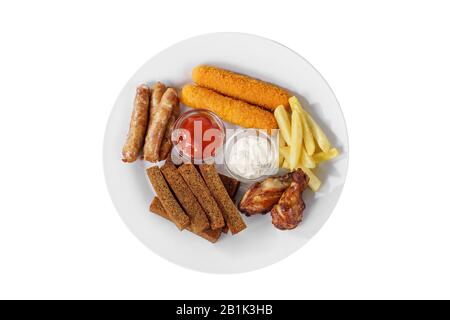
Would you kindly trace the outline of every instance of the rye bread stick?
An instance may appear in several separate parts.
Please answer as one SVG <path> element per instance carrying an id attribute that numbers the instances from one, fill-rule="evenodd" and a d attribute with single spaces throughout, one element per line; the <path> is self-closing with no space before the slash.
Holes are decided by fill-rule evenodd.
<path id="1" fill-rule="evenodd" d="M 200 171 L 204 179 L 214 198 L 219 206 L 226 221 L 226 223 L 232 234 L 235 234 L 245 229 L 246 226 L 240 214 L 235 205 L 229 196 L 220 178 L 214 165 L 203 164 L 198 167 L 200 167 Z"/>
<path id="2" fill-rule="evenodd" d="M 238 180 L 234 180 L 234 178 L 230 183 L 230 196 L 234 202 L 235 200 L 235 199 L 237 192 L 238 191 L 240 186 L 240 182 Z"/>
<path id="3" fill-rule="evenodd" d="M 219 175 L 219 176 L 226 190 L 230 197 L 232 197 L 231 192 L 231 188 L 230 181 L 229 181 L 227 176 L 220 174 Z"/>
<path id="4" fill-rule="evenodd" d="M 159 161 L 165 160 L 168 156 L 172 148 L 172 142 L 171 137 L 174 123 L 179 116 L 180 114 L 180 109 L 179 104 L 176 104 L 168 121 L 164 136 L 162 140 L 160 149 L 159 154 Z"/>
<path id="5" fill-rule="evenodd" d="M 285 90 L 273 84 L 269 83 L 240 74 L 209 65 L 201 65 L 194 68 L 192 72 L 192 80 L 200 86 L 213 90 L 227 96 L 242 100 L 254 105 L 260 106 L 272 112 L 280 105 L 289 106 L 289 93 Z"/>
<path id="6" fill-rule="evenodd" d="M 137 86 L 134 102 L 134 106 L 131 117 L 129 129 L 126 142 L 123 147 L 122 152 L 122 161 L 130 163 L 136 160 L 141 150 L 144 143 L 146 130 L 148 125 L 149 101 L 151 93 L 150 89 L 146 85 Z"/>
<path id="7" fill-rule="evenodd" d="M 178 102 L 178 98 L 176 90 L 172 88 L 168 88 L 164 93 L 161 99 L 160 103 L 157 107 L 153 118 L 150 122 L 146 138 L 144 149 L 144 160 L 152 162 L 157 162 L 159 158 L 159 152 L 161 143 L 170 117 L 174 107 Z"/>
<path id="8" fill-rule="evenodd" d="M 226 225 L 222 228 L 222 232 L 225 234 L 227 234 L 229 230 L 228 226 Z"/>
<path id="9" fill-rule="evenodd" d="M 192 192 L 178 171 L 174 164 L 170 162 L 166 162 L 162 167 L 161 170 L 165 178 L 176 197 L 190 219 L 190 228 L 196 233 L 200 232 L 208 228 L 209 228 L 209 222 L 207 217 L 203 209 L 200 205 Z"/>
<path id="10" fill-rule="evenodd" d="M 230 197 L 233 201 L 238 189 L 239 189 L 240 183 L 239 181 L 230 177 L 220 174 L 219 175 L 219 176 Z"/>
<path id="11" fill-rule="evenodd" d="M 152 185 L 163 206 L 168 214 L 170 218 L 177 226 L 181 230 L 185 229 L 190 223 L 190 220 L 178 203 L 174 196 L 172 194 L 160 170 L 156 165 L 147 169 L 147 174 Z"/>
<path id="12" fill-rule="evenodd" d="M 228 181 L 228 177 L 221 174 L 219 174 L 220 178 L 230 197 L 234 197 L 232 195 L 231 185 L 229 179 Z M 222 232 L 226 234 L 227 234 L 229 229 L 225 220 L 225 225 L 222 229 Z"/>
<path id="13" fill-rule="evenodd" d="M 162 97 L 166 89 L 166 87 L 163 83 L 159 82 L 154 83 L 151 88 L 152 92 L 152 95 L 150 101 L 150 122 L 151 122 L 160 103 Z"/>
<path id="14" fill-rule="evenodd" d="M 210 224 L 210 228 L 214 230 L 224 227 L 224 219 L 218 205 L 212 196 L 201 176 L 193 164 L 185 163 L 177 169 L 193 193 L 204 210 L 209 220 Z"/>
<path id="15" fill-rule="evenodd" d="M 246 128 L 273 129 L 279 128 L 273 114 L 268 111 L 242 101 L 222 95 L 212 90 L 191 84 L 187 84 L 182 88 L 181 97 L 181 102 L 189 107 L 201 109 L 206 109 L 215 113 L 224 120 Z"/>
<path id="16" fill-rule="evenodd" d="M 221 234 L 221 230 L 219 229 L 214 230 L 208 229 L 198 233 L 195 233 L 189 226 L 185 229 L 213 243 L 217 241 Z M 161 202 L 158 197 L 154 197 L 150 205 L 149 210 L 154 213 L 157 214 L 162 217 L 171 221 Z"/>
<path id="17" fill-rule="evenodd" d="M 239 181 L 230 177 L 220 174 L 219 175 L 219 176 L 228 194 L 233 201 L 239 187 L 240 183 Z M 227 234 L 229 229 L 225 220 L 225 225 L 222 229 L 223 233 Z"/>

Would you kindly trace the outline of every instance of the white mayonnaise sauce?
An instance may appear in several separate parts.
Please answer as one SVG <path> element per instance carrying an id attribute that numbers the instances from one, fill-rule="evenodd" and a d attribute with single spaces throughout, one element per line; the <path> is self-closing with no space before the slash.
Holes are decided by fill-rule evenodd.
<path id="1" fill-rule="evenodd" d="M 236 175 L 248 179 L 255 179 L 260 177 L 266 173 L 271 168 L 274 157 L 272 153 L 273 151 L 270 144 L 266 138 L 258 136 L 253 136 L 242 136 L 232 145 L 227 156 L 227 165 L 230 171 Z"/>

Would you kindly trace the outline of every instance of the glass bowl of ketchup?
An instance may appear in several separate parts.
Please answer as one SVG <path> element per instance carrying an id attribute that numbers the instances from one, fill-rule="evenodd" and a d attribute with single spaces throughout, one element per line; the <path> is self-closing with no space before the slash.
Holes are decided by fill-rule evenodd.
<path id="1" fill-rule="evenodd" d="M 174 123 L 172 134 L 172 140 L 176 153 L 184 159 L 195 163 L 212 161 L 224 144 L 225 138 L 225 127 L 221 119 L 214 113 L 208 110 L 202 109 L 192 109 L 182 114 Z"/>

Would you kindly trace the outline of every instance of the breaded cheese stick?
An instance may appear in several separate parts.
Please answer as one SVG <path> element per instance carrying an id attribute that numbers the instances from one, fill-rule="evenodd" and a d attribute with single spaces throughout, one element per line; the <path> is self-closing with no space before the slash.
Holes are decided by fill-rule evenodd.
<path id="1" fill-rule="evenodd" d="M 176 104 L 168 121 L 164 136 L 161 143 L 159 154 L 159 161 L 166 160 L 172 148 L 172 142 L 171 137 L 174 123 L 179 116 L 180 114 L 180 109 L 179 104 Z"/>
<path id="2" fill-rule="evenodd" d="M 191 229 L 196 233 L 200 232 L 208 228 L 209 228 L 209 222 L 205 213 L 194 195 L 182 177 L 173 163 L 168 161 L 160 168 L 165 178 L 178 200 L 181 205 L 190 219 L 191 224 L 190 225 Z"/>
<path id="3" fill-rule="evenodd" d="M 201 176 L 193 164 L 185 163 L 177 169 L 193 193 L 196 197 L 198 201 L 203 208 L 209 220 L 211 229 L 214 230 L 224 227 L 224 219 L 218 205 L 212 196 Z"/>
<path id="4" fill-rule="evenodd" d="M 174 196 L 172 194 L 160 170 L 156 165 L 147 169 L 147 174 L 152 185 L 164 208 L 168 214 L 170 218 L 177 226 L 181 230 L 185 229 L 190 223 L 190 220 L 178 203 Z"/>
<path id="5" fill-rule="evenodd" d="M 136 160 L 144 143 L 145 135 L 148 125 L 149 101 L 151 93 L 150 89 L 146 85 L 137 86 L 134 102 L 134 106 L 131 117 L 129 129 L 126 142 L 122 150 L 122 161 L 130 163 Z"/>
<path id="6" fill-rule="evenodd" d="M 203 87 L 209 88 L 222 94 L 228 96 L 245 101 L 252 104 L 262 107 L 273 112 L 279 105 L 289 106 L 289 93 L 285 90 L 275 85 L 240 74 L 209 65 L 201 65 L 194 68 L 192 72 L 192 78 L 194 82 Z"/>
<path id="7" fill-rule="evenodd" d="M 271 112 L 264 110 L 258 107 L 247 103 L 243 101 L 224 96 L 214 91 L 193 84 L 189 84 L 182 87 L 181 98 L 182 103 L 193 108 L 207 109 L 215 113 L 222 119 L 237 125 L 247 128 L 270 129 L 276 129 L 278 126 L 274 116 Z"/>
<path id="8" fill-rule="evenodd" d="M 157 107 L 153 118 L 150 122 L 150 126 L 148 130 L 144 148 L 144 160 L 152 162 L 157 162 L 159 158 L 159 153 L 160 147 L 168 122 L 173 110 L 174 106 L 178 104 L 178 98 L 176 90 L 172 88 L 168 88 L 164 93 L 161 99 L 159 106 Z"/>
<path id="9" fill-rule="evenodd" d="M 246 225 L 242 218 L 241 214 L 237 209 L 235 205 L 228 194 L 220 178 L 214 165 L 203 164 L 198 167 L 200 167 L 200 171 L 204 179 L 214 198 L 219 206 L 226 221 L 226 224 L 233 235 L 245 229 Z"/>
<path id="10" fill-rule="evenodd" d="M 201 237 L 211 242 L 211 243 L 215 243 L 219 238 L 221 234 L 221 230 L 219 229 L 214 230 L 208 229 L 198 233 L 196 233 L 188 226 L 186 229 L 191 232 L 192 232 Z M 158 197 L 154 197 L 150 205 L 149 210 L 154 213 L 157 214 L 162 217 L 171 221 L 161 202 Z"/>

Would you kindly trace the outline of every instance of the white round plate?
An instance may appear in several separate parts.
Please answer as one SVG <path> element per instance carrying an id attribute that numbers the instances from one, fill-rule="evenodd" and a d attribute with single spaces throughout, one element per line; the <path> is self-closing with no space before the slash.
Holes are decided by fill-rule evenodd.
<path id="1" fill-rule="evenodd" d="M 246 272 L 267 266 L 281 260 L 298 250 L 320 229 L 330 215 L 337 202 L 345 182 L 348 160 L 348 137 L 344 118 L 335 96 L 326 82 L 313 66 L 295 52 L 273 41 L 253 35 L 237 33 L 214 33 L 191 38 L 172 46 L 158 54 L 142 66 L 123 88 L 112 110 L 105 133 L 103 154 L 104 170 L 107 186 L 112 199 L 122 219 L 136 237 L 157 254 L 176 264 L 199 271 L 214 273 L 231 273 Z M 212 64 L 274 83 L 293 92 L 322 127 L 333 145 L 339 149 L 340 155 L 337 159 L 324 164 L 316 171 L 323 184 L 318 193 L 307 190 L 303 194 L 306 204 L 303 221 L 295 230 L 281 232 L 272 226 L 270 214 L 244 218 L 248 228 L 236 235 L 222 235 L 217 243 L 213 244 L 187 231 L 180 232 L 173 224 L 158 216 L 149 212 L 149 206 L 154 194 L 146 175 L 144 162 L 139 160 L 131 164 L 121 162 L 121 149 L 127 134 L 135 90 L 139 84 L 161 81 L 178 89 L 191 81 L 191 69 L 198 64 Z"/>

